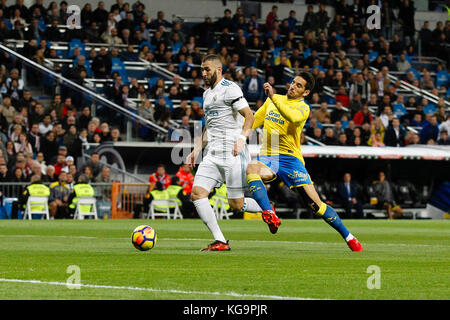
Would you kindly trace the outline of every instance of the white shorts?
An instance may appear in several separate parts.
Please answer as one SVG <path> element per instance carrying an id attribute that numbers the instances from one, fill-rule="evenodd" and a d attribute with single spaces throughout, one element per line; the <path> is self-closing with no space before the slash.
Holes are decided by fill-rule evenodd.
<path id="1" fill-rule="evenodd" d="M 212 191 L 213 188 L 219 187 L 225 182 L 227 189 L 227 195 L 228 199 L 236 199 L 243 198 L 245 189 L 247 186 L 246 170 L 247 166 L 250 161 L 250 154 L 246 145 L 241 154 L 235 157 L 231 156 L 226 158 L 218 157 L 209 154 L 204 157 L 195 175 L 193 187 L 197 186 L 209 191 Z"/>

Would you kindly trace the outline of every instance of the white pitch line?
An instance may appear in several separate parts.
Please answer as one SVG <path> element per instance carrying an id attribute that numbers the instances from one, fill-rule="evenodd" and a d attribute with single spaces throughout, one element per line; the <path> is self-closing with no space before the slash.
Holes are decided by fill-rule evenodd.
<path id="1" fill-rule="evenodd" d="M 327 245 L 342 246 L 343 242 L 339 241 L 339 242 L 310 241 L 300 241 L 278 240 L 261 240 L 231 239 L 230 242 L 249 242 L 262 243 L 285 244 L 294 244 L 317 245 Z M 74 239 L 84 239 L 88 240 L 97 239 L 122 240 L 129 240 L 129 237 L 118 237 L 104 238 L 100 237 L 80 236 L 49 235 L 0 235 L 0 238 L 5 237 L 17 237 L 21 238 L 30 237 L 30 238 L 35 237 L 61 238 Z M 449 248 L 449 245 L 435 244 L 418 244 L 396 243 L 369 243 L 369 245 L 389 246 L 404 247 L 431 247 L 435 248 L 438 247 Z M 211 239 L 203 238 L 158 238 L 158 241 L 200 241 L 211 242 Z"/>
<path id="2" fill-rule="evenodd" d="M 181 294 L 196 295 L 205 295 L 224 296 L 242 298 L 256 298 L 278 300 L 322 300 L 320 299 L 298 297 L 282 296 L 272 295 L 250 294 L 244 294 L 233 292 L 221 292 L 191 291 L 172 289 L 162 289 L 148 288 L 136 287 L 122 286 L 102 285 L 82 284 L 78 285 L 83 288 L 106 289 L 115 289 L 122 290 L 141 291 L 163 293 Z M 0 282 L 13 283 L 38 284 L 44 285 L 65 286 L 69 287 L 74 285 L 63 282 L 32 280 L 10 279 L 0 278 Z"/>

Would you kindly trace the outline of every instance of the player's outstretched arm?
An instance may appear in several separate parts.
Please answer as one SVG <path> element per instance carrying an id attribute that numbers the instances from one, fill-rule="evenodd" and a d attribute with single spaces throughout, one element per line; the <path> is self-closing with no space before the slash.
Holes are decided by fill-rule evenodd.
<path id="1" fill-rule="evenodd" d="M 298 108 L 292 108 L 286 104 L 282 102 L 279 95 L 275 95 L 272 86 L 268 83 L 264 83 L 264 87 L 266 95 L 270 98 L 273 103 L 283 117 L 290 122 L 295 123 L 300 123 L 308 117 L 308 112 L 305 112 Z"/>
<path id="2" fill-rule="evenodd" d="M 241 109 L 240 108 L 239 112 L 245 119 L 245 120 L 240 137 L 238 139 L 235 143 L 233 150 L 233 156 L 236 156 L 240 154 L 244 148 L 247 138 L 251 136 L 252 131 L 252 127 L 255 120 L 255 119 L 254 115 L 249 107 L 246 107 Z"/>
<path id="3" fill-rule="evenodd" d="M 195 137 L 194 140 L 194 150 L 187 156 L 186 160 L 186 164 L 188 164 L 192 169 L 195 165 L 195 162 L 198 156 L 207 143 L 207 136 L 206 127 L 204 127 L 202 134 L 200 137 Z"/>

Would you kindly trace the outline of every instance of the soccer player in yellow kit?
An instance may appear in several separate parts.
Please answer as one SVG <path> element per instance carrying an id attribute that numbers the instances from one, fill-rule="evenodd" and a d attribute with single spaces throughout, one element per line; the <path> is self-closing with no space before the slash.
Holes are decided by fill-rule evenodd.
<path id="1" fill-rule="evenodd" d="M 349 232 L 334 209 L 322 202 L 305 167 L 305 163 L 301 153 L 300 142 L 301 134 L 310 112 L 310 107 L 304 100 L 314 87 L 315 81 L 314 77 L 309 72 L 303 72 L 295 77 L 290 86 L 286 95 L 277 95 L 269 83 L 264 84 L 265 93 L 268 97 L 263 105 L 255 114 L 253 130 L 263 125 L 263 142 L 258 158 L 249 164 L 246 171 L 250 192 L 263 210 L 262 218 L 268 225 L 271 232 L 276 233 L 281 222 L 270 203 L 264 183 L 273 181 L 278 175 L 286 185 L 297 192 L 308 206 L 319 215 L 343 237 L 352 251 L 363 251 L 362 247 L 358 240 Z"/>

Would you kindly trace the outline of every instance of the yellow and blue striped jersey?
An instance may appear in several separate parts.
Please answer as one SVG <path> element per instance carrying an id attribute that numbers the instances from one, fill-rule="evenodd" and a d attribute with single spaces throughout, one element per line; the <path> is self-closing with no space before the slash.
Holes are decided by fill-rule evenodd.
<path id="1" fill-rule="evenodd" d="M 309 116 L 310 108 L 308 104 L 303 99 L 290 99 L 285 95 L 274 94 L 272 99 L 267 98 L 265 102 L 258 110 L 255 114 L 255 120 L 253 126 L 253 130 L 263 125 L 263 143 L 260 151 L 260 155 L 272 156 L 281 154 L 295 156 L 304 164 L 304 160 L 301 153 L 300 142 L 302 130 Z"/>

